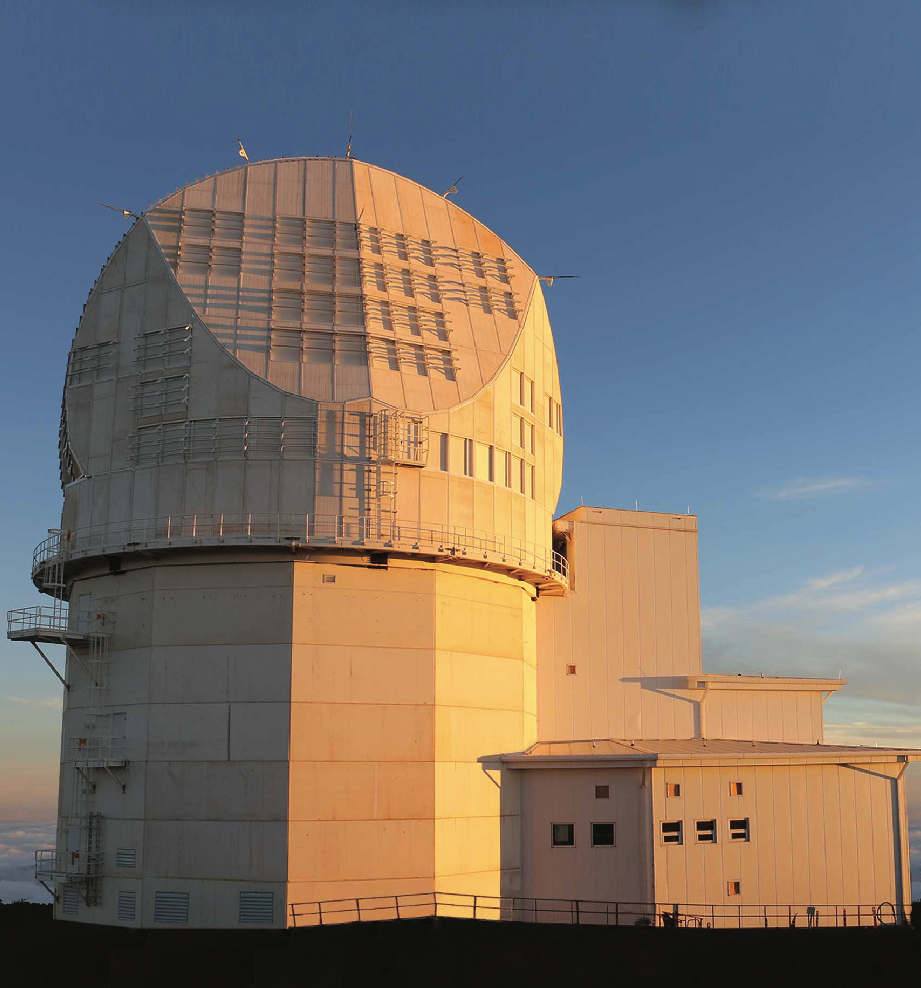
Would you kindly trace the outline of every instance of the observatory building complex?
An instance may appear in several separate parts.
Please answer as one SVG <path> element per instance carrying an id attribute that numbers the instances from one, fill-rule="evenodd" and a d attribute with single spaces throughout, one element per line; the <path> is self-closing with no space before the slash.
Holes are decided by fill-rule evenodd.
<path id="1" fill-rule="evenodd" d="M 348 900 L 353 911 L 442 895 L 515 909 L 523 901 L 607 902 L 607 921 L 628 922 L 657 903 L 686 904 L 718 923 L 726 909 L 771 907 L 771 923 L 791 909 L 852 909 L 853 922 L 870 922 L 883 901 L 899 916 L 910 896 L 903 770 L 915 751 L 824 745 L 822 704 L 843 681 L 718 675 L 701 671 L 696 517 L 584 507 L 555 518 L 563 465 L 562 402 L 555 349 L 539 278 L 507 244 L 450 200 L 395 174 L 352 159 L 298 158 L 249 164 L 188 185 L 136 218 L 89 294 L 69 355 L 60 428 L 63 517 L 34 554 L 32 578 L 49 603 L 9 613 L 9 638 L 32 643 L 65 685 L 57 847 L 37 853 L 36 876 L 52 891 L 59 920 L 130 926 L 277 927 L 315 921 L 325 903 Z M 65 645 L 63 666 L 46 645 Z"/>

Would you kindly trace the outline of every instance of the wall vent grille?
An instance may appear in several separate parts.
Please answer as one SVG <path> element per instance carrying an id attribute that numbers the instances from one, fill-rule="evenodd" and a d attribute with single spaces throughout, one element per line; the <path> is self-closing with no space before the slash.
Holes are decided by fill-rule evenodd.
<path id="1" fill-rule="evenodd" d="M 136 892 L 131 892 L 119 891 L 117 903 L 117 918 L 121 921 L 136 921 Z"/>
<path id="2" fill-rule="evenodd" d="M 135 848 L 128 848 L 120 847 L 116 849 L 116 866 L 122 868 L 135 868 L 137 852 Z"/>
<path id="3" fill-rule="evenodd" d="M 239 898 L 239 923 L 251 923 L 268 924 L 274 922 L 274 892 L 241 892 Z"/>
<path id="4" fill-rule="evenodd" d="M 165 892 L 156 892 L 155 899 L 155 922 L 161 923 L 184 924 L 189 922 L 189 893 Z"/>
<path id="5" fill-rule="evenodd" d="M 63 889 L 62 898 L 62 913 L 66 915 L 77 915 L 79 906 L 79 899 L 78 890 L 72 886 L 68 886 Z"/>

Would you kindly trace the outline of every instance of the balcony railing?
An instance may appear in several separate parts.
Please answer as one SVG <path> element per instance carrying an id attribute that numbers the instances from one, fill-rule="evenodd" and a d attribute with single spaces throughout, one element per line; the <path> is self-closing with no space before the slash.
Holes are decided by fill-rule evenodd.
<path id="1" fill-rule="evenodd" d="M 48 607 L 36 606 L 8 611 L 8 638 L 28 637 L 36 633 L 44 632 L 57 635 L 68 631 L 68 609 L 66 605 L 57 607 Z"/>
<path id="2" fill-rule="evenodd" d="M 55 849 L 35 850 L 35 879 L 47 881 L 76 881 L 92 877 L 98 873 L 102 863 L 102 856 L 73 851 L 62 851 Z"/>
<path id="3" fill-rule="evenodd" d="M 712 928 L 752 928 L 785 927 L 804 928 L 897 925 L 906 922 L 906 906 L 887 902 L 879 904 L 686 904 L 629 902 L 480 895 L 440 892 L 418 893 L 289 904 L 289 922 L 293 927 L 414 918 L 437 917 L 562 924 Z"/>
<path id="4" fill-rule="evenodd" d="M 532 579 L 546 578 L 565 587 L 569 579 L 566 558 L 542 545 L 477 529 L 396 521 L 374 515 L 311 515 L 286 513 L 212 513 L 174 516 L 110 523 L 52 534 L 37 547 L 33 556 L 33 578 L 53 561 L 144 549 L 204 545 L 304 545 L 366 547 L 477 560 L 526 573 Z"/>
<path id="5" fill-rule="evenodd" d="M 92 767 L 99 767 L 106 766 L 115 767 L 125 764 L 127 753 L 126 738 L 102 735 L 70 738 L 68 742 L 68 752 L 69 758 L 77 763 Z"/>

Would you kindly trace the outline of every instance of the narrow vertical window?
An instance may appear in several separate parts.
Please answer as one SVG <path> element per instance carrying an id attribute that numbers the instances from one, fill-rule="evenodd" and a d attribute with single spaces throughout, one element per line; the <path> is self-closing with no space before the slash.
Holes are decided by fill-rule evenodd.
<path id="1" fill-rule="evenodd" d="M 474 458 L 474 443 L 472 439 L 464 439 L 464 474 L 473 478 L 475 469 Z"/>
<path id="2" fill-rule="evenodd" d="M 529 465 L 529 495 L 532 499 L 536 499 L 536 471 L 534 465 Z"/>
<path id="3" fill-rule="evenodd" d="M 439 470 L 447 472 L 449 468 L 449 447 L 447 434 L 436 433 L 434 436 L 435 440 L 434 447 L 436 451 L 438 468 Z"/>
<path id="4" fill-rule="evenodd" d="M 503 452 L 502 454 L 503 466 L 503 478 L 504 486 L 511 489 L 513 484 L 512 477 L 512 454 L 509 452 Z"/>

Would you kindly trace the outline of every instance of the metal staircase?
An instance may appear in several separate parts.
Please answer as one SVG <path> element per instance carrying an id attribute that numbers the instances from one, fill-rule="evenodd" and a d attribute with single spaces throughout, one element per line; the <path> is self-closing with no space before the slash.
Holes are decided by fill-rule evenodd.
<path id="1" fill-rule="evenodd" d="M 85 674 L 80 705 L 85 707 L 88 718 L 94 722 L 109 715 L 105 709 L 108 684 L 108 640 L 111 633 L 111 615 L 94 611 L 89 597 L 82 598 L 76 616 L 72 616 L 66 598 L 67 586 L 65 572 L 66 553 L 59 530 L 49 530 L 49 538 L 37 548 L 33 561 L 33 579 L 37 587 L 52 598 L 52 606 L 36 606 L 8 611 L 7 637 L 12 641 L 29 641 L 71 696 L 75 686 L 59 671 L 41 646 L 45 644 L 62 645 L 69 660 L 69 670 L 81 669 Z M 102 815 L 93 809 L 99 770 L 108 773 L 124 792 L 125 784 L 113 770 L 127 766 L 125 739 L 105 734 L 68 739 L 62 761 L 72 764 L 70 811 L 60 822 L 56 849 L 35 851 L 35 878 L 54 894 L 48 883 L 75 886 L 88 907 L 97 905 L 99 897 L 99 879 L 102 869 Z"/>

